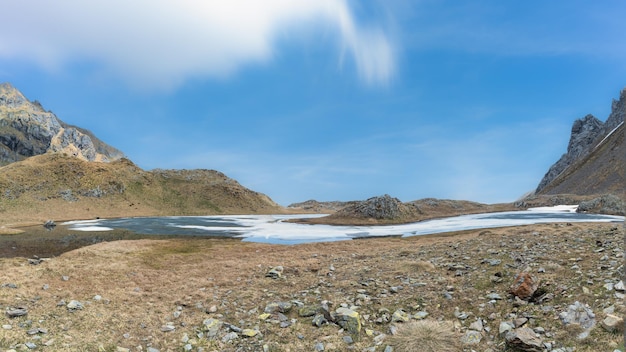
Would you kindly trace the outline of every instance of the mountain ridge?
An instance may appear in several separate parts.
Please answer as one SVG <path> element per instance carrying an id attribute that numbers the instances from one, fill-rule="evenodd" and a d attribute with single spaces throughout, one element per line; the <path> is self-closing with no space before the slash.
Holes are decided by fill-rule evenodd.
<path id="1" fill-rule="evenodd" d="M 624 144 L 624 118 L 626 114 L 626 87 L 621 91 L 619 100 L 613 100 L 611 112 L 607 120 L 603 123 L 592 115 L 587 115 L 581 119 L 575 120 L 572 126 L 570 139 L 567 150 L 556 163 L 552 165 L 534 192 L 539 195 L 569 194 L 586 195 L 600 195 L 610 193 L 626 200 L 626 184 L 624 172 L 626 165 L 626 144 Z"/>
<path id="2" fill-rule="evenodd" d="M 35 155 L 39 155 L 48 152 L 62 152 L 86 160 L 108 162 L 125 157 L 122 152 L 98 139 L 93 133 L 85 129 L 65 123 L 50 111 L 46 111 L 38 101 L 30 101 L 17 89 L 9 83 L 0 83 L 0 165 L 16 162 Z"/>

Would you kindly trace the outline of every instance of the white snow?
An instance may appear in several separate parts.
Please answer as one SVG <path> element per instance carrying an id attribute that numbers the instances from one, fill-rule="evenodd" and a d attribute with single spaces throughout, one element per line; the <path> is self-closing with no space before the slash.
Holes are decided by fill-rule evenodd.
<path id="1" fill-rule="evenodd" d="M 624 217 L 619 216 L 576 214 L 577 205 L 560 205 L 553 207 L 539 207 L 521 211 L 475 214 L 429 220 L 408 224 L 380 226 L 340 226 L 300 224 L 283 221 L 287 219 L 319 217 L 324 215 L 301 214 L 297 215 L 242 215 L 191 217 L 173 217 L 163 218 L 162 226 L 174 229 L 180 229 L 181 234 L 186 229 L 207 231 L 207 235 L 222 231 L 239 237 L 246 241 L 286 244 L 313 242 L 347 240 L 358 237 L 399 236 L 403 237 L 463 230 L 523 225 L 539 223 L 568 222 L 609 222 L 624 221 Z M 103 220 L 90 220 L 88 221 L 75 221 L 64 223 L 70 225 L 70 229 L 78 231 L 109 231 L 114 225 Z M 189 224 L 184 221 L 198 220 L 206 225 Z M 134 219 L 123 219 L 125 224 Z M 212 227 L 209 223 L 217 224 Z M 223 226 L 227 222 L 230 226 Z"/>

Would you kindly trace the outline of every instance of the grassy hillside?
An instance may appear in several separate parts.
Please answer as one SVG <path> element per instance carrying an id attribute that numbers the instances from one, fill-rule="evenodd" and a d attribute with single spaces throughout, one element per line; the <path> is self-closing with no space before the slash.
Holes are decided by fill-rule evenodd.
<path id="1" fill-rule="evenodd" d="M 61 154 L 45 154 L 0 167 L 0 224 L 41 222 L 47 219 L 77 219 L 103 217 L 161 215 L 189 215 L 259 213 L 276 213 L 286 211 L 265 195 L 250 190 L 219 172 L 211 170 L 164 170 L 144 171 L 125 158 L 109 163 L 88 162 Z"/>

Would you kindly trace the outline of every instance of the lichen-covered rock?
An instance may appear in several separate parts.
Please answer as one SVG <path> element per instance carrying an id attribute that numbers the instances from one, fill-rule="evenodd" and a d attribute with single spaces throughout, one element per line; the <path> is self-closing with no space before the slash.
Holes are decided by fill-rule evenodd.
<path id="1" fill-rule="evenodd" d="M 336 322 L 350 334 L 354 341 L 360 341 L 360 334 L 362 326 L 360 317 L 359 313 L 353 310 L 346 308 L 341 307 L 336 310 L 335 318 Z"/>

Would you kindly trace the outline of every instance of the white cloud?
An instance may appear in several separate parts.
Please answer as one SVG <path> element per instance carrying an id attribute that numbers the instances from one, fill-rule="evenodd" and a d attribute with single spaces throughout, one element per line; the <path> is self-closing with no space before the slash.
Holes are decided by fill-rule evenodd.
<path id="1" fill-rule="evenodd" d="M 226 1 L 208 0 L 135 0 L 131 1 L 113 0 L 84 1 L 80 0 L 36 1 L 8 0 L 3 2 L 0 18 L 0 58 L 32 61 L 48 69 L 62 68 L 71 63 L 94 59 L 113 73 L 129 79 L 131 83 L 166 88 L 174 87 L 191 77 L 223 77 L 234 73 L 244 65 L 272 60 L 278 37 L 294 40 L 299 28 L 336 32 L 340 45 L 353 59 L 361 78 L 369 84 L 386 83 L 394 73 L 394 56 L 390 40 L 380 28 L 365 27 L 360 25 L 345 0 L 292 1 L 288 0 L 230 0 Z"/>

